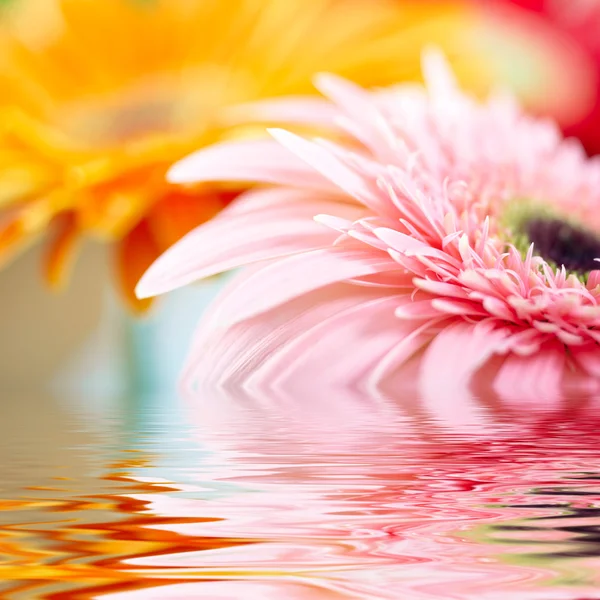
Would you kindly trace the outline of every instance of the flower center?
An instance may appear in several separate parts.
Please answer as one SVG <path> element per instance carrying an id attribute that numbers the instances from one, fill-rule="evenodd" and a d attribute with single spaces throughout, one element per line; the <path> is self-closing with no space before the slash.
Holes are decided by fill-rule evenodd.
<path id="1" fill-rule="evenodd" d="M 548 216 L 530 217 L 522 226 L 522 231 L 534 246 L 535 251 L 544 259 L 573 272 L 581 274 L 600 268 L 600 263 L 594 259 L 600 258 L 600 239 L 594 234 L 584 228 L 557 218 Z"/>

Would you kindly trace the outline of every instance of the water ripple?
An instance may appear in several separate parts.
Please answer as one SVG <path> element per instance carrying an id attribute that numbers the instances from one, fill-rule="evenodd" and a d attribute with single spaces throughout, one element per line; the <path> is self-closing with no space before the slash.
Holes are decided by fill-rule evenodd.
<path id="1" fill-rule="evenodd" d="M 526 414 L 504 409 L 493 397 L 470 399 L 485 407 L 485 419 L 450 419 L 414 397 L 374 398 L 348 391 L 334 391 L 322 399 L 215 394 L 180 401 L 164 397 L 123 400 L 118 413 L 92 414 L 47 397 L 12 403 L 20 408 L 4 420 L 0 445 L 3 468 L 0 487 L 0 592 L 3 598 L 146 600 L 190 598 L 337 599 L 575 600 L 600 599 L 600 414 L 596 398 L 580 399 L 557 410 L 531 406 Z"/>

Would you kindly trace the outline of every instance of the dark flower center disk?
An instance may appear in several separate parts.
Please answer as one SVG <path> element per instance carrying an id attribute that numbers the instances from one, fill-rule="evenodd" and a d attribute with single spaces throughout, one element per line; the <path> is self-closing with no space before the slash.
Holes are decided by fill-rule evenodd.
<path id="1" fill-rule="evenodd" d="M 565 269 L 582 274 L 600 268 L 600 262 L 593 260 L 600 257 L 600 239 L 592 233 L 581 228 L 554 218 L 540 217 L 530 219 L 525 223 L 524 232 L 534 245 L 534 251 L 543 258 L 554 263 L 559 267 L 564 265 Z"/>

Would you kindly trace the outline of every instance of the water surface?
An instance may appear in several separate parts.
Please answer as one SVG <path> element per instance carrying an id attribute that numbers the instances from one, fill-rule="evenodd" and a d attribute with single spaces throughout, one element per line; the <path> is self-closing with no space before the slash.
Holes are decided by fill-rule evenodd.
<path id="1" fill-rule="evenodd" d="M 95 403 L 86 398 L 4 397 L 0 429 L 0 596 L 7 599 L 83 599 L 138 600 L 194 598 L 227 599 L 348 599 L 569 600 L 600 599 L 600 400 L 593 398 L 548 403 L 500 405 L 494 398 L 450 397 L 431 400 L 404 395 L 397 398 L 375 398 L 340 390 L 318 394 L 249 396 L 211 392 L 184 400 L 168 394 Z"/>

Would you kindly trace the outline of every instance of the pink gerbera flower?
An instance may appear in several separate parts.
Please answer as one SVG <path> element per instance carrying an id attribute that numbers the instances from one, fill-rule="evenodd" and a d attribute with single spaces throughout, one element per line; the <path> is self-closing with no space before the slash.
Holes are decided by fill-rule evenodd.
<path id="1" fill-rule="evenodd" d="M 460 93 L 442 58 L 432 51 L 424 60 L 426 89 L 407 85 L 372 93 L 330 74 L 317 77 L 317 86 L 332 102 L 289 100 L 256 107 L 270 121 L 283 118 L 315 124 L 333 123 L 343 131 L 336 142 L 306 139 L 279 129 L 270 131 L 275 140 L 225 143 L 199 152 L 173 167 L 171 180 L 184 183 L 221 179 L 249 180 L 271 184 L 248 193 L 216 219 L 192 232 L 154 264 L 137 287 L 141 297 L 158 294 L 220 272 L 255 262 L 228 286 L 202 321 L 191 352 L 187 372 L 191 382 L 202 372 L 212 380 L 255 381 L 310 380 L 379 386 L 411 372 L 425 386 L 468 382 L 485 367 L 500 388 L 560 389 L 568 372 L 600 377 L 600 162 L 587 158 L 577 140 L 562 140 L 556 125 L 524 116 L 511 98 L 497 94 L 483 105 Z"/>

